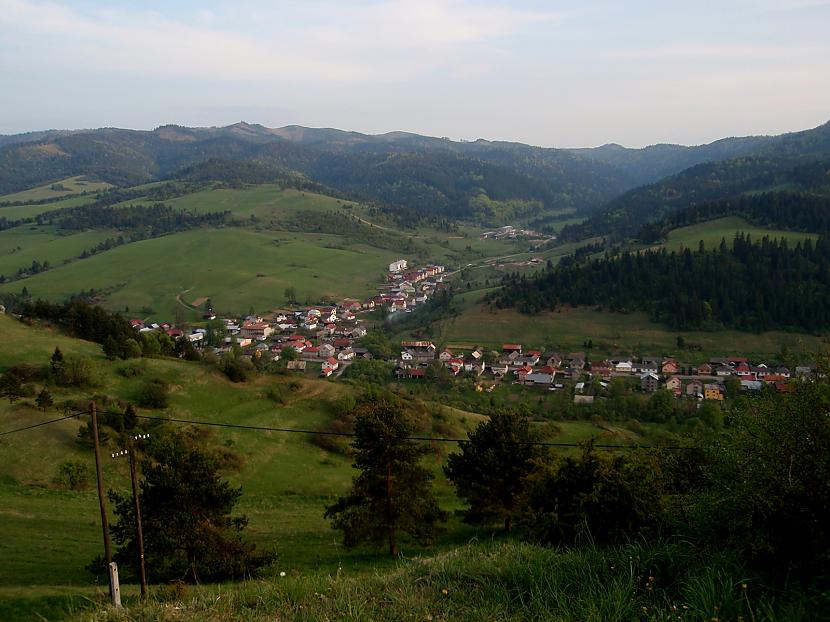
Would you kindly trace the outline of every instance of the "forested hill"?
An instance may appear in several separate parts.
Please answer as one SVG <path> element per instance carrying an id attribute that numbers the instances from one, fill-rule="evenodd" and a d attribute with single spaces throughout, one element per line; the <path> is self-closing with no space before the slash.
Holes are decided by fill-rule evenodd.
<path id="1" fill-rule="evenodd" d="M 207 161 L 252 163 L 259 168 L 233 172 L 239 179 L 253 176 L 264 181 L 298 180 L 325 185 L 336 193 L 410 210 L 413 214 L 470 219 L 489 225 L 525 220 L 540 223 L 564 211 L 591 212 L 644 181 L 654 181 L 664 174 L 677 172 L 690 163 L 725 157 L 777 139 L 759 138 L 729 139 L 701 147 L 662 145 L 640 150 L 613 149 L 577 150 L 541 148 L 518 143 L 480 140 L 467 142 L 396 132 L 376 136 L 330 129 L 316 129 L 293 126 L 277 129 L 244 123 L 221 128 L 193 128 L 166 125 L 150 132 L 109 128 L 78 131 L 50 131 L 0 137 L 0 195 L 78 175 L 94 177 L 122 187 L 170 177 L 185 167 L 191 176 L 206 174 L 211 168 L 193 169 Z"/>
<path id="2" fill-rule="evenodd" d="M 724 240 L 717 249 L 685 249 L 681 252 L 669 252 L 663 249 L 583 261 L 567 260 L 535 277 L 505 276 L 502 288 L 488 296 L 489 302 L 501 308 L 517 307 L 521 312 L 531 314 L 554 308 L 561 304 L 603 306 L 615 311 L 645 311 L 656 321 L 678 329 L 711 329 L 727 327 L 745 330 L 796 329 L 817 332 L 830 328 L 830 241 L 825 238 L 791 247 L 784 241 L 765 238 L 754 242 L 742 234 L 737 234 L 731 248 Z"/>
<path id="3" fill-rule="evenodd" d="M 631 237 L 648 222 L 658 221 L 672 213 L 693 205 L 736 198 L 748 194 L 779 190 L 803 191 L 830 196 L 830 122 L 815 129 L 781 136 L 771 140 L 759 149 L 738 158 L 700 164 L 654 184 L 631 190 L 609 203 L 607 207 L 578 226 L 568 228 L 562 233 L 565 238 L 578 239 L 598 235 L 610 235 L 617 238 Z"/>
<path id="4" fill-rule="evenodd" d="M 647 244 L 654 243 L 663 239 L 673 229 L 727 216 L 738 216 L 757 226 L 774 229 L 826 234 L 830 231 L 830 196 L 817 196 L 812 194 L 793 192 L 771 192 L 760 194 L 746 195 L 731 199 L 706 203 L 689 207 L 669 215 L 662 220 L 644 225 L 637 235 L 638 239 Z"/>

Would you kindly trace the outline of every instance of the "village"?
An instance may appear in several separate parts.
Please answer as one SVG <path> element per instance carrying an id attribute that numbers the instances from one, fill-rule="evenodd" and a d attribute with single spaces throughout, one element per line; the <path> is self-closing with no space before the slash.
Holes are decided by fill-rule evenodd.
<path id="1" fill-rule="evenodd" d="M 585 352 L 562 353 L 523 348 L 522 344 L 502 344 L 500 352 L 477 347 L 461 349 L 439 348 L 429 340 L 401 341 L 399 354 L 388 361 L 394 364 L 394 374 L 398 379 L 419 380 L 427 378 L 430 367 L 445 368 L 451 377 L 475 378 L 477 390 L 491 392 L 500 382 L 555 391 L 572 391 L 574 404 L 589 404 L 606 390 L 612 378 L 627 378 L 646 394 L 664 389 L 679 398 L 720 401 L 726 398 L 727 378 L 736 378 L 743 392 L 760 392 L 767 386 L 778 392 L 787 392 L 792 377 L 809 377 L 816 370 L 811 366 L 801 366 L 791 369 L 782 363 L 752 362 L 741 356 L 711 358 L 708 362 L 691 366 L 669 357 L 631 359 L 627 358 L 590 361 Z M 162 331 L 174 339 L 186 339 L 198 350 L 210 349 L 220 358 L 235 348 L 241 356 L 267 364 L 284 360 L 285 367 L 291 371 L 336 378 L 356 359 L 373 359 L 373 354 L 359 343 L 368 331 L 365 314 L 381 308 L 387 317 L 413 312 L 428 301 L 436 292 L 446 288 L 444 266 L 430 264 L 422 267 L 410 267 L 405 258 L 389 263 L 386 279 L 373 297 L 362 300 L 347 298 L 331 304 L 273 311 L 268 316 L 220 317 L 209 307 L 201 317 L 209 326 L 185 330 L 171 325 L 130 320 L 138 332 Z"/>

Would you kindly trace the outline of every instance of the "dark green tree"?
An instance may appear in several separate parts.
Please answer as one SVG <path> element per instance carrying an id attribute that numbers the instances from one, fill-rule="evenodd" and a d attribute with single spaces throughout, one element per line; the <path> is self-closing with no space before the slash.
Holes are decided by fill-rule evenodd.
<path id="1" fill-rule="evenodd" d="M 528 419 L 516 414 L 493 414 L 488 421 L 480 423 L 469 436 L 469 442 L 460 443 L 461 452 L 451 454 L 444 469 L 445 473 L 455 487 L 458 495 L 470 505 L 465 514 L 465 521 L 473 523 L 503 522 L 505 531 L 510 531 L 525 479 L 537 466 L 533 463 L 545 455 L 542 447 L 530 444 L 537 439 L 531 431 Z"/>
<path id="2" fill-rule="evenodd" d="M 231 486 L 219 476 L 219 462 L 214 454 L 199 445 L 197 441 L 185 432 L 157 439 L 148 446 L 148 459 L 143 460 L 141 466 L 143 474 L 139 490 L 147 567 L 152 581 L 164 581 L 177 579 L 195 582 L 202 580 L 219 580 L 246 576 L 271 559 L 269 555 L 258 554 L 253 546 L 242 540 L 241 533 L 247 524 L 247 517 L 231 515 L 241 495 L 241 488 Z M 133 501 L 131 495 L 110 491 L 109 496 L 115 507 L 116 521 L 112 526 L 113 539 L 120 547 L 115 558 L 125 566 L 134 567 L 137 558 L 134 531 Z"/>
<path id="3" fill-rule="evenodd" d="M 64 358 L 62 351 L 56 346 L 55 349 L 50 359 L 50 366 L 53 373 L 58 373 L 62 367 Z"/>
<path id="4" fill-rule="evenodd" d="M 106 337 L 102 346 L 103 352 L 109 360 L 114 360 L 120 355 L 121 349 L 118 343 L 112 335 Z"/>
<path id="5" fill-rule="evenodd" d="M 7 372 L 0 377 L 0 396 L 7 397 L 12 404 L 23 396 L 23 385 L 19 376 L 11 372 Z"/>
<path id="6" fill-rule="evenodd" d="M 38 408 L 45 412 L 52 406 L 54 402 L 52 397 L 50 393 L 46 387 L 44 387 L 37 396 L 36 400 L 36 404 Z"/>
<path id="7" fill-rule="evenodd" d="M 132 404 L 128 404 L 125 409 L 123 416 L 123 424 L 124 430 L 128 431 L 132 430 L 136 427 L 138 422 L 136 410 Z"/>
<path id="8" fill-rule="evenodd" d="M 361 471 L 354 479 L 349 494 L 326 508 L 325 517 L 331 519 L 333 527 L 343 532 L 344 544 L 350 548 L 364 542 L 379 546 L 387 545 L 391 556 L 399 555 L 397 535 L 402 530 L 423 544 L 429 544 L 437 533 L 439 523 L 446 519 L 446 514 L 440 509 L 432 488 L 433 474 L 421 465 L 422 458 L 430 452 L 429 447 L 417 441 L 407 440 L 414 430 L 414 425 L 399 403 L 383 398 L 378 399 L 362 404 L 355 420 L 354 461 L 353 467 Z"/>

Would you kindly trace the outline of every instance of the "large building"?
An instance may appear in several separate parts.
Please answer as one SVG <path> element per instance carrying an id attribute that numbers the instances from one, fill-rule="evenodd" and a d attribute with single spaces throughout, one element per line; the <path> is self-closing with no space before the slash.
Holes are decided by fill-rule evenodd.
<path id="1" fill-rule="evenodd" d="M 399 272 L 407 268 L 407 262 L 404 258 L 396 261 L 389 264 L 389 272 Z"/>

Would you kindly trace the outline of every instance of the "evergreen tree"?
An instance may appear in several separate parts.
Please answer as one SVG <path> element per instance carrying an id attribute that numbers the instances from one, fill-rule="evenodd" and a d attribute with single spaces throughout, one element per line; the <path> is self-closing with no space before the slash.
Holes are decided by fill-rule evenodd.
<path id="1" fill-rule="evenodd" d="M 149 459 L 142 461 L 143 476 L 139 490 L 147 567 L 155 581 L 182 579 L 197 582 L 202 579 L 215 580 L 243 577 L 270 560 L 270 556 L 255 553 L 253 546 L 242 540 L 241 533 L 247 524 L 246 517 L 231 515 L 242 491 L 220 478 L 218 459 L 185 432 L 152 441 L 148 448 Z M 133 567 L 137 558 L 134 534 L 134 504 L 131 496 L 110 491 L 109 496 L 115 507 L 116 521 L 112 526 L 113 539 L 121 546 L 116 555 L 117 562 Z"/>
<path id="2" fill-rule="evenodd" d="M 132 404 L 128 404 L 124 412 L 123 417 L 123 426 L 126 431 L 130 431 L 136 428 L 138 422 L 137 415 L 136 411 Z"/>
<path id="3" fill-rule="evenodd" d="M 61 350 L 56 346 L 50 360 L 50 366 L 53 373 L 58 373 L 61 369 L 63 365 L 64 356 Z"/>
<path id="4" fill-rule="evenodd" d="M 53 399 L 50 393 L 46 387 L 44 387 L 37 396 L 36 400 L 36 404 L 38 408 L 45 412 L 54 404 Z"/>
<path id="5" fill-rule="evenodd" d="M 23 396 L 23 387 L 20 377 L 11 372 L 7 372 L 0 377 L 0 396 L 7 397 L 12 404 Z"/>
<path id="6" fill-rule="evenodd" d="M 120 350 L 118 343 L 112 335 L 108 335 L 104 341 L 102 348 L 105 355 L 109 360 L 115 360 L 119 356 Z"/>
<path id="7" fill-rule="evenodd" d="M 354 467 L 361 472 L 354 479 L 349 494 L 326 508 L 325 517 L 332 519 L 333 528 L 343 531 L 345 545 L 350 548 L 365 541 L 377 546 L 388 545 L 389 555 L 398 556 L 397 533 L 402 530 L 423 544 L 431 542 L 437 531 L 438 523 L 446 519 L 446 515 L 439 507 L 431 485 L 433 474 L 420 464 L 423 457 L 429 453 L 429 448 L 421 443 L 406 439 L 414 432 L 414 426 L 399 403 L 380 398 L 361 406 L 355 421 Z"/>
<path id="8" fill-rule="evenodd" d="M 531 431 L 528 418 L 513 414 L 495 414 L 487 421 L 480 423 L 469 436 L 469 441 L 460 445 L 461 452 L 450 454 L 444 472 L 456 488 L 458 496 L 465 500 L 470 506 L 465 513 L 465 521 L 473 523 L 486 523 L 496 520 L 503 521 L 505 531 L 510 531 L 518 499 L 522 491 L 525 479 L 535 468 L 534 461 L 543 458 L 544 452 L 541 447 L 530 444 L 535 438 Z"/>

